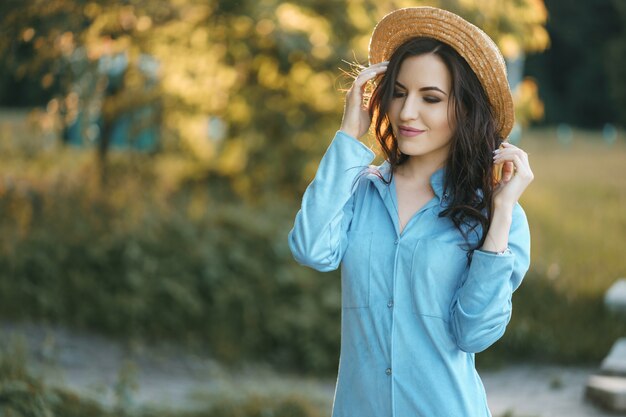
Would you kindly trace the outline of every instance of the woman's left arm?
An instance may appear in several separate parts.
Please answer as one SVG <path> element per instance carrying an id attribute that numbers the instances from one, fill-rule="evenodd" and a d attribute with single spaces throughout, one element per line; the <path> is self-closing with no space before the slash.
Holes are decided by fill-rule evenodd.
<path id="1" fill-rule="evenodd" d="M 534 177 L 528 161 L 528 155 L 522 150 L 506 142 L 503 148 L 496 153 L 493 163 L 504 163 L 503 178 L 494 191 L 494 200 L 492 221 L 483 246 L 474 252 L 466 280 L 457 290 L 450 308 L 451 330 L 460 349 L 474 353 L 482 351 L 497 341 L 504 333 L 512 312 L 511 295 L 519 286 L 530 264 L 530 233 L 525 213 L 517 201 Z"/>

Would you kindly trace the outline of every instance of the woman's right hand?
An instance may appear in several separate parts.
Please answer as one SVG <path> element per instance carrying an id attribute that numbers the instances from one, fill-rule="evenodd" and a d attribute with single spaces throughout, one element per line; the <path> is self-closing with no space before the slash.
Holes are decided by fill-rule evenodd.
<path id="1" fill-rule="evenodd" d="M 363 102 L 364 93 L 367 82 L 373 79 L 380 74 L 386 72 L 388 61 L 383 62 L 369 66 L 359 73 L 346 95 L 343 117 L 340 130 L 356 138 L 359 138 L 368 132 L 371 121 L 367 108 Z"/>

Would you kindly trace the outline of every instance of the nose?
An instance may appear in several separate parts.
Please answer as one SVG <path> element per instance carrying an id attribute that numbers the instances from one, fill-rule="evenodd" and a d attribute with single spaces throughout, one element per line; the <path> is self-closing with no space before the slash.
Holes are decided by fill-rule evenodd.
<path id="1" fill-rule="evenodd" d="M 418 98 L 410 95 L 408 95 L 405 99 L 402 106 L 399 116 L 401 121 L 413 121 L 419 119 L 420 110 L 420 106 Z"/>

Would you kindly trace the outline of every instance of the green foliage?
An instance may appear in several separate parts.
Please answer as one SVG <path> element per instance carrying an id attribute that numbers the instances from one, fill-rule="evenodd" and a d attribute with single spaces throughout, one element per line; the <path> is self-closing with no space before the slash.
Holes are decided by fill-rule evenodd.
<path id="1" fill-rule="evenodd" d="M 0 346 L 0 415 L 15 417 L 118 417 L 122 416 L 145 417 L 312 417 L 321 417 L 320 410 L 306 398 L 295 395 L 273 398 L 250 396 L 243 400 L 222 400 L 202 411 L 188 412 L 170 412 L 136 408 L 131 411 L 126 407 L 118 406 L 111 410 L 95 402 L 87 400 L 69 392 L 47 386 L 38 378 L 31 375 L 28 371 L 24 353 L 25 345 L 18 340 L 13 340 L 10 344 Z"/>
<path id="2" fill-rule="evenodd" d="M 614 341 L 626 334 L 626 320 L 620 320 L 607 312 L 601 298 L 590 296 L 569 297 L 555 289 L 546 277 L 531 271 L 527 276 L 524 283 L 515 294 L 513 300 L 513 315 L 506 332 L 502 339 L 486 352 L 479 355 L 478 364 L 490 365 L 507 360 L 528 360 L 542 362 L 557 362 L 567 364 L 587 363 L 594 365 L 608 353 Z"/>
<path id="3" fill-rule="evenodd" d="M 148 106 L 157 109 L 149 124 L 160 127 L 162 150 L 180 153 L 202 162 L 205 170 L 228 176 L 236 192 L 249 198 L 279 190 L 284 197 L 298 193 L 315 170 L 315 159 L 325 148 L 324 138 L 329 137 L 339 125 L 342 100 L 337 90 L 348 85 L 351 79 L 341 79 L 339 67 L 347 68 L 343 60 L 366 62 L 369 37 L 376 22 L 392 9 L 428 3 L 451 9 L 481 25 L 498 43 L 507 56 L 546 48 L 548 41 L 545 29 L 546 12 L 541 1 L 525 0 L 503 3 L 499 1 L 383 1 L 361 0 L 285 2 L 278 0 L 251 1 L 157 0 L 146 2 L 130 2 L 66 0 L 26 0 L 0 4 L 0 23 L 4 36 L 0 36 L 0 64 L 6 59 L 7 79 L 30 81 L 54 91 L 52 100 L 45 96 L 48 114 L 54 121 L 52 131 L 63 134 L 80 113 L 102 112 L 102 120 L 97 129 L 85 130 L 84 137 L 94 139 L 93 132 L 101 132 L 101 143 L 106 144 L 113 121 L 130 110 Z M 116 82 L 97 68 L 112 57 L 124 58 L 128 63 Z M 145 56 L 153 57 L 159 64 L 157 83 L 145 75 Z"/>
<path id="4" fill-rule="evenodd" d="M 306 399 L 298 396 L 293 395 L 285 398 L 266 398 L 253 396 L 247 399 L 242 403 L 237 402 L 223 401 L 208 410 L 195 413 L 187 413 L 182 417 L 321 417 L 322 415 L 319 409 L 314 406 Z M 153 414 L 147 412 L 143 417 L 167 417 L 161 413 Z M 180 412 L 175 415 L 179 416 Z"/>
<path id="5" fill-rule="evenodd" d="M 40 379 L 33 377 L 27 370 L 25 355 L 25 346 L 22 341 L 14 339 L 7 344 L 3 343 L 0 349 L 0 415 L 16 417 L 51 417 L 55 416 L 72 417 L 109 417 L 110 415 L 102 410 L 97 404 L 83 400 L 69 393 L 47 388 Z"/>
<path id="6" fill-rule="evenodd" d="M 546 26 L 551 42 L 550 48 L 543 53 L 528 57 L 525 74 L 537 80 L 541 98 L 545 104 L 545 123 L 549 125 L 560 123 L 568 123 L 578 127 L 593 128 L 601 127 L 606 123 L 624 122 L 624 118 L 618 119 L 618 98 L 625 91 L 622 73 L 625 39 L 623 29 L 625 21 L 622 0 L 596 0 L 593 4 L 593 13 L 588 10 L 589 3 L 583 0 L 566 1 L 556 0 L 546 0 L 545 4 L 550 16 Z"/>
<path id="7" fill-rule="evenodd" d="M 606 355 L 614 341 L 626 333 L 626 321 L 608 313 L 603 305 L 603 295 L 616 279 L 626 276 L 626 258 L 622 255 L 625 244 L 626 218 L 623 211 L 626 206 L 626 176 L 623 171 L 626 151 L 623 131 L 620 140 L 611 147 L 603 144 L 600 133 L 575 130 L 572 144 L 567 147 L 559 145 L 553 130 L 546 129 L 525 137 L 521 144 L 529 154 L 535 179 L 522 198 L 522 204 L 527 214 L 531 230 L 531 270 L 513 297 L 513 315 L 505 334 L 494 346 L 478 357 L 479 363 L 499 362 L 504 358 L 520 358 L 567 363 L 585 362 L 596 363 Z"/>
<path id="8" fill-rule="evenodd" d="M 621 30 L 617 34 L 609 43 L 606 50 L 606 63 L 607 73 L 610 80 L 612 97 L 617 104 L 617 110 L 619 114 L 619 119 L 623 125 L 626 125 L 626 83 L 621 70 L 626 67 L 626 5 L 623 1 L 617 0 L 613 0 L 617 18 Z"/>
<path id="9" fill-rule="evenodd" d="M 89 153 L 65 150 L 31 155 L 5 154 L 0 164 L 0 228 L 0 315 L 5 318 L 39 319 L 94 330 L 127 339 L 172 340 L 201 348 L 223 361 L 234 364 L 252 360 L 268 361 L 279 368 L 327 374 L 336 373 L 339 348 L 340 308 L 340 281 L 338 272 L 321 274 L 295 263 L 286 243 L 300 197 L 261 199 L 257 204 L 243 203 L 230 194 L 223 177 L 203 177 L 186 159 L 113 153 L 111 182 L 104 188 L 93 188 L 95 173 Z M 514 296 L 514 316 L 502 340 L 478 357 L 481 363 L 521 357 L 562 362 L 597 361 L 605 355 L 613 341 L 626 331 L 626 327 L 604 311 L 601 300 L 604 292 L 626 269 L 620 250 L 624 247 L 624 145 L 619 141 L 611 148 L 600 146 L 589 132 L 576 132 L 570 148 L 560 148 L 550 130 L 524 139 L 524 147 L 530 152 L 536 180 L 523 198 L 532 233 L 532 270 Z"/>
<path id="10" fill-rule="evenodd" d="M 94 181 L 74 182 L 66 177 L 74 178 L 82 171 L 83 180 L 90 177 L 89 158 L 74 167 L 74 175 L 67 170 L 56 179 L 47 156 L 29 163 L 40 168 L 32 175 L 45 181 L 20 178 L 19 168 L 10 175 L 14 182 L 6 181 L 0 200 L 1 224 L 4 231 L 0 245 L 0 314 L 5 317 L 42 319 L 93 329 L 127 338 L 163 338 L 207 346 L 217 358 L 231 362 L 246 358 L 270 360 L 278 366 L 328 372 L 336 367 L 339 327 L 339 281 L 336 274 L 321 277 L 294 263 L 285 239 L 293 221 L 293 204 L 278 200 L 256 207 L 220 200 L 206 185 L 188 184 L 171 193 L 163 189 L 148 190 L 148 183 L 160 181 L 151 170 L 154 166 L 148 158 L 142 164 L 127 155 L 119 155 L 113 162 L 116 175 L 108 187 L 95 192 L 89 185 Z M 3 168 L 21 166 L 16 157 Z M 57 156 L 62 165 L 64 158 L 62 153 Z"/>

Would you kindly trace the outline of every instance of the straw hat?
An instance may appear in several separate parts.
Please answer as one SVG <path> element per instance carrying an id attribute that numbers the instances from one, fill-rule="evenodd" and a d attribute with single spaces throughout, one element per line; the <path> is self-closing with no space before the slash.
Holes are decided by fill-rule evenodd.
<path id="1" fill-rule="evenodd" d="M 370 40 L 369 49 L 369 65 L 388 60 L 396 48 L 411 38 L 420 37 L 430 37 L 450 45 L 464 58 L 475 73 L 486 92 L 496 118 L 497 131 L 502 138 L 506 139 L 514 125 L 514 108 L 503 56 L 491 38 L 480 29 L 457 15 L 448 11 L 431 7 L 414 7 L 395 10 L 384 17 L 375 27 Z"/>

